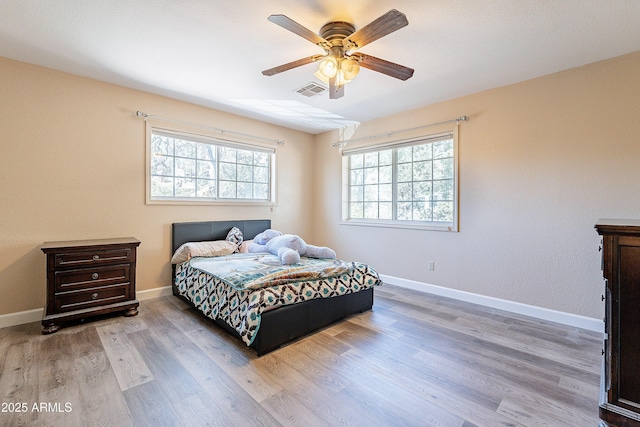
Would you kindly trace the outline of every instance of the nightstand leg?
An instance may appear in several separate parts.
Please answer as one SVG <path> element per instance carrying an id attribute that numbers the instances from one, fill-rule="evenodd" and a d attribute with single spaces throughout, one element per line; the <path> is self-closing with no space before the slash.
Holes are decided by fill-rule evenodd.
<path id="1" fill-rule="evenodd" d="M 138 310 L 137 307 L 134 307 L 129 309 L 124 313 L 125 318 L 126 317 L 130 317 L 135 316 L 138 314 Z"/>
<path id="2" fill-rule="evenodd" d="M 42 334 L 50 334 L 56 332 L 59 328 L 60 327 L 54 324 L 49 324 L 47 325 L 43 325 Z"/>

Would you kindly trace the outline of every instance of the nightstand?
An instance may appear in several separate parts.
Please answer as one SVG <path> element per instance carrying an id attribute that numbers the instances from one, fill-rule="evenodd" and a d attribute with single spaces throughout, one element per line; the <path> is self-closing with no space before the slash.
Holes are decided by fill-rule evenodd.
<path id="1" fill-rule="evenodd" d="M 139 303 L 136 297 L 135 285 L 136 275 L 136 251 L 141 242 L 131 237 L 121 238 L 50 242 L 45 242 L 40 249 L 46 254 L 47 276 L 47 299 L 42 322 L 44 335 L 58 330 L 61 323 L 121 311 L 127 316 L 135 316 L 138 312 Z"/>

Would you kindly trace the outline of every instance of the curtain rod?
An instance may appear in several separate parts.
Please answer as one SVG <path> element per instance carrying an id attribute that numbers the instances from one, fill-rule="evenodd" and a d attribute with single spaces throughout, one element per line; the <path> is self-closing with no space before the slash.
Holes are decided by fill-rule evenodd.
<path id="1" fill-rule="evenodd" d="M 349 143 L 362 140 L 369 139 L 374 139 L 383 136 L 389 137 L 393 135 L 398 133 L 402 133 L 415 130 L 432 126 L 454 122 L 468 121 L 469 117 L 465 115 L 460 117 L 453 119 L 446 120 L 438 122 L 427 124 L 416 127 L 398 130 L 388 132 L 369 136 L 341 141 L 336 142 L 331 146 L 338 147 L 342 147 Z"/>
<path id="2" fill-rule="evenodd" d="M 228 134 L 274 143 L 278 145 L 283 145 L 286 143 L 282 140 L 280 140 L 247 134 L 213 127 L 190 122 L 158 116 L 148 114 L 140 111 L 136 111 L 134 116 L 141 117 L 146 121 L 149 119 L 154 119 L 162 121 L 185 125 L 198 127 L 203 129 L 216 131 L 222 134 Z"/>

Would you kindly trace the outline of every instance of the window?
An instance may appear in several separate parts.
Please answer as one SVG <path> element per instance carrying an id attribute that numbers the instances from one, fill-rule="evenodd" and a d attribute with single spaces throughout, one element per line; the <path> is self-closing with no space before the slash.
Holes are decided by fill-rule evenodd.
<path id="1" fill-rule="evenodd" d="M 149 202 L 175 201 L 182 202 L 211 202 L 226 201 L 269 202 L 273 200 L 272 180 L 274 156 L 274 150 L 270 149 L 221 140 L 204 136 L 182 133 L 151 128 L 148 145 L 149 149 L 148 198 Z"/>
<path id="2" fill-rule="evenodd" d="M 343 219 L 351 223 L 420 227 L 453 230 L 457 230 L 457 171 L 455 135 L 451 133 L 405 142 L 343 151 L 345 189 L 344 200 Z"/>

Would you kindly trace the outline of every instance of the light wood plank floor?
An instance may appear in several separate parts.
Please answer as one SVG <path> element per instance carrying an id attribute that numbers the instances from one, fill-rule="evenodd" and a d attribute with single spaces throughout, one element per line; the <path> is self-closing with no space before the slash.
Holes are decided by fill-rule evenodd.
<path id="1" fill-rule="evenodd" d="M 392 286 L 376 288 L 374 311 L 360 314 L 259 358 L 249 349 L 173 296 L 142 301 L 138 317 L 112 317 L 64 328 L 52 335 L 41 336 L 39 323 L 0 329 L 0 426 L 32 425 L 37 426 L 261 426 L 358 426 L 597 426 L 601 334 L 541 321 Z"/>

